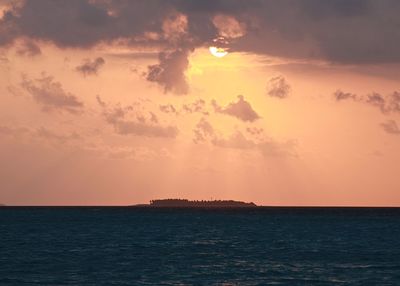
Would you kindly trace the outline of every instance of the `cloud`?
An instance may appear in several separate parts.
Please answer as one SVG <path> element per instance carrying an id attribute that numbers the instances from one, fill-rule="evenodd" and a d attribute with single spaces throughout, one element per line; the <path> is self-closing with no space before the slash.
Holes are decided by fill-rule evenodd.
<path id="1" fill-rule="evenodd" d="M 38 104 L 42 105 L 44 111 L 50 111 L 55 110 L 66 111 L 70 113 L 79 113 L 83 111 L 83 103 L 79 101 L 77 97 L 71 93 L 65 91 L 62 86 L 61 83 L 54 81 L 53 77 L 43 75 L 42 77 L 35 80 L 31 80 L 24 76 L 21 83 L 21 87 L 27 91 Z"/>
<path id="2" fill-rule="evenodd" d="M 260 117 L 253 109 L 248 101 L 246 101 L 242 95 L 238 95 L 238 100 L 237 102 L 229 103 L 226 107 L 222 107 L 217 104 L 215 100 L 211 101 L 214 108 L 215 112 L 229 115 L 237 118 L 243 121 L 252 122 L 260 118 Z"/>
<path id="3" fill-rule="evenodd" d="M 41 50 L 40 48 L 34 41 L 30 40 L 24 40 L 17 49 L 17 54 L 21 56 L 25 56 L 32 57 L 37 56 L 41 54 Z"/>
<path id="4" fill-rule="evenodd" d="M 400 135 L 400 129 L 396 122 L 397 121 L 391 120 L 387 120 L 386 122 L 382 122 L 380 125 L 385 132 L 394 135 Z"/>
<path id="5" fill-rule="evenodd" d="M 179 42 L 183 36 L 187 33 L 188 23 L 188 21 L 187 16 L 181 13 L 176 13 L 176 12 L 168 15 L 164 20 L 162 24 L 162 29 L 165 40 L 166 39 L 172 42 L 173 43 Z"/>
<path id="6" fill-rule="evenodd" d="M 24 135 L 30 132 L 30 131 L 28 128 L 24 127 L 18 127 L 10 126 L 0 125 L 0 135 L 7 136 L 18 137 L 22 135 Z"/>
<path id="7" fill-rule="evenodd" d="M 106 103 L 103 101 L 99 95 L 96 95 L 96 100 L 99 105 L 104 108 L 106 107 Z"/>
<path id="8" fill-rule="evenodd" d="M 225 37 L 223 38 L 233 39 L 243 37 L 246 32 L 246 27 L 244 23 L 240 23 L 235 17 L 229 15 L 219 14 L 212 18 L 212 22 L 217 29 L 220 36 Z"/>
<path id="9" fill-rule="evenodd" d="M 175 107 L 171 104 L 167 104 L 165 105 L 160 105 L 159 108 L 161 112 L 166 113 L 178 114 L 178 112 Z"/>
<path id="10" fill-rule="evenodd" d="M 193 113 L 200 113 L 204 115 L 209 115 L 209 113 L 206 109 L 206 103 L 203 99 L 199 99 L 195 101 L 195 102 L 187 104 L 183 104 L 182 109 L 185 112 L 190 114 Z"/>
<path id="11" fill-rule="evenodd" d="M 247 126 L 246 131 L 252 135 L 259 135 L 263 133 L 264 132 L 263 128 L 252 127 L 248 127 Z"/>
<path id="12" fill-rule="evenodd" d="M 36 137 L 44 139 L 48 141 L 53 141 L 58 143 L 63 144 L 71 140 L 78 140 L 82 138 L 76 133 L 75 132 L 67 135 L 57 133 L 49 129 L 43 127 L 39 127 L 35 132 Z"/>
<path id="13" fill-rule="evenodd" d="M 329 1 L 307 0 L 291 1 L 257 0 L 251 1 L 233 0 L 229 1 L 223 0 L 149 0 L 145 3 L 140 1 L 108 1 L 76 0 L 67 2 L 47 0 L 37 1 L 27 0 L 8 7 L 0 21 L 0 45 L 8 45 L 18 38 L 24 37 L 52 42 L 61 47 L 72 47 L 87 48 L 98 44 L 121 40 L 130 45 L 160 47 L 164 50 L 176 47 L 176 35 L 180 42 L 184 35 L 186 45 L 191 44 L 195 47 L 204 46 L 219 35 L 237 38 L 232 45 L 232 50 L 289 58 L 304 59 L 320 59 L 338 63 L 381 63 L 400 62 L 400 55 L 397 48 L 400 42 L 398 27 L 400 23 L 398 15 L 400 4 L 397 0 L 380 1 L 364 0 L 335 0 Z"/>
<path id="14" fill-rule="evenodd" d="M 338 101 L 351 99 L 356 100 L 358 95 L 350 93 L 341 91 L 342 90 L 336 90 L 334 94 L 334 98 Z"/>
<path id="15" fill-rule="evenodd" d="M 159 54 L 159 63 L 157 64 L 148 66 L 148 70 L 146 74 L 146 79 L 151 82 L 155 82 L 164 88 L 164 93 L 171 92 L 179 95 L 188 94 L 189 88 L 185 74 L 186 68 L 187 70 L 189 64 L 188 55 L 189 51 L 186 49 L 180 49 L 170 52 L 163 52 Z"/>
<path id="16" fill-rule="evenodd" d="M 248 139 L 239 131 L 235 131 L 234 133 L 227 138 L 215 138 L 212 143 L 216 146 L 224 148 L 243 149 L 253 149 L 258 145 L 253 141 Z"/>
<path id="17" fill-rule="evenodd" d="M 85 59 L 83 63 L 80 65 L 76 67 L 76 70 L 81 73 L 85 76 L 92 75 L 96 75 L 99 69 L 105 64 L 105 60 L 101 57 L 99 57 L 93 60 Z"/>
<path id="18" fill-rule="evenodd" d="M 367 95 L 364 97 L 363 98 L 364 102 L 373 106 L 377 107 L 383 112 L 385 112 L 385 108 L 386 102 L 385 98 L 380 94 L 374 92 L 374 93 Z"/>
<path id="19" fill-rule="evenodd" d="M 99 143 L 101 144 L 92 144 L 83 146 L 83 150 L 93 154 L 97 157 L 95 158 L 102 157 L 111 160 L 124 160 L 147 161 L 157 160 L 164 159 L 169 159 L 173 157 L 171 153 L 167 149 L 163 148 L 160 150 L 151 149 L 146 146 L 139 147 L 125 146 L 120 146 L 110 145 Z"/>
<path id="20" fill-rule="evenodd" d="M 8 58 L 0 53 L 0 63 L 1 63 L 5 65 L 9 63 L 9 62 Z"/>
<path id="21" fill-rule="evenodd" d="M 218 133 L 210 123 L 205 118 L 201 118 L 193 130 L 194 134 L 193 142 L 197 144 L 204 143 L 209 143 L 216 147 L 246 150 L 253 150 L 258 151 L 265 156 L 286 156 L 297 157 L 297 154 L 295 150 L 297 143 L 292 140 L 281 143 L 265 136 L 254 138 L 248 138 L 241 131 L 235 130 L 229 137 L 225 137 Z M 258 128 L 255 135 L 259 135 L 263 132 Z"/>
<path id="22" fill-rule="evenodd" d="M 208 110 L 207 109 L 207 105 L 205 100 L 203 99 L 198 99 L 194 101 L 189 103 L 185 103 L 180 106 L 171 104 L 167 104 L 159 105 L 159 107 L 160 111 L 164 113 L 169 114 L 181 115 L 198 113 L 206 116 L 210 114 Z"/>
<path id="23" fill-rule="evenodd" d="M 210 140 L 213 141 L 216 135 L 213 127 L 205 118 L 201 118 L 199 122 L 196 125 L 194 131 L 193 129 L 194 135 L 194 140 L 193 138 L 194 143 L 198 143 L 205 142 Z"/>
<path id="24" fill-rule="evenodd" d="M 206 108 L 206 104 L 205 100 L 201 99 L 199 99 L 191 103 L 185 103 L 180 106 L 182 107 L 178 107 L 171 104 L 160 105 L 159 107 L 161 112 L 166 113 L 178 115 L 181 114 L 188 114 L 199 113 L 203 115 L 209 115 L 209 113 Z"/>
<path id="25" fill-rule="evenodd" d="M 122 135 L 133 135 L 138 136 L 153 137 L 176 138 L 179 132 L 178 128 L 174 126 L 164 126 L 159 124 L 159 120 L 155 113 L 149 112 L 144 113 L 132 106 L 122 107 L 118 105 L 114 107 L 110 107 L 98 97 L 99 104 L 103 109 L 103 115 L 107 123 L 111 124 L 113 126 L 116 133 Z"/>
<path id="26" fill-rule="evenodd" d="M 174 126 L 166 126 L 150 125 L 145 123 L 133 121 L 125 120 L 120 120 L 114 123 L 114 127 L 116 132 L 121 135 L 133 135 L 151 137 L 156 137 L 175 138 L 178 134 L 178 129 Z"/>
<path id="27" fill-rule="evenodd" d="M 67 134 L 63 134 L 42 126 L 43 127 L 34 128 L 22 126 L 10 126 L 0 125 L 0 135 L 6 136 L 10 136 L 16 138 L 24 138 L 32 142 L 32 140 L 38 140 L 43 141 L 49 143 L 64 144 L 68 143 L 82 139 L 80 135 L 75 132 Z"/>
<path id="28" fill-rule="evenodd" d="M 277 76 L 272 78 L 268 81 L 267 88 L 267 94 L 272 97 L 276 97 L 282 99 L 288 97 L 290 90 L 290 86 L 287 82 L 283 76 Z"/>
<path id="29" fill-rule="evenodd" d="M 378 108 L 381 112 L 385 114 L 396 113 L 400 113 L 400 93 L 396 91 L 392 92 L 392 93 L 385 96 L 379 93 L 373 92 L 369 94 L 365 95 L 359 95 L 348 93 L 339 90 L 334 93 L 334 98 L 338 101 L 351 100 L 364 103 L 372 106 Z"/>
<path id="30" fill-rule="evenodd" d="M 295 141 L 288 141 L 283 143 L 279 143 L 269 138 L 265 138 L 262 140 L 257 142 L 247 138 L 242 132 L 237 131 L 227 138 L 219 138 L 214 140 L 213 143 L 216 146 L 224 148 L 228 148 L 248 150 L 257 150 L 265 156 L 290 156 L 297 157 L 297 153 L 295 152 L 295 148 L 297 144 Z"/>

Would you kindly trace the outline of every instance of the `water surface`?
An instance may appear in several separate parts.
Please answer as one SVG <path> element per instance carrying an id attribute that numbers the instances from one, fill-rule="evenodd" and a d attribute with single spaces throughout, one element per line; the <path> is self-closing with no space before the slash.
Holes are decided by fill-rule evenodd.
<path id="1" fill-rule="evenodd" d="M 48 208 L 44 207 L 0 208 L 0 285 L 250 285 L 400 285 L 400 209 L 345 208 L 262 208 L 243 210 L 147 209 L 120 207 Z"/>

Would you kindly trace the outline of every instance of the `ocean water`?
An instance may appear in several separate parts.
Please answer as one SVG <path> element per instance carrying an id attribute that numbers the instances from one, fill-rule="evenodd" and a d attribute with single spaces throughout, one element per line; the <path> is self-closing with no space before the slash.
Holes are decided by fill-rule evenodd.
<path id="1" fill-rule="evenodd" d="M 400 285 L 400 209 L 344 208 L 265 208 L 245 210 L 148 209 L 99 207 L 71 208 L 40 208 L 26 207 L 14 208 L 0 208 L 0 285 L 210 285 Z"/>

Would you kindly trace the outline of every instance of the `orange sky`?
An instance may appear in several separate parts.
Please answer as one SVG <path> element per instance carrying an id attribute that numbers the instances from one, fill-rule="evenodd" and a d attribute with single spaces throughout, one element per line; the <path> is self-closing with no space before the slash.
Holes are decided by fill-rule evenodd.
<path id="1" fill-rule="evenodd" d="M 161 20 L 153 28 L 132 23 L 136 30 L 130 34 L 118 25 L 103 30 L 114 38 L 105 39 L 91 26 L 102 28 L 95 15 L 90 13 L 89 22 L 74 23 L 75 34 L 60 30 L 61 36 L 48 31 L 37 32 L 42 23 L 35 18 L 39 15 L 29 4 L 17 1 L 0 1 L 0 42 L 0 202 L 9 205 L 123 205 L 143 203 L 155 198 L 226 199 L 252 201 L 261 205 L 400 206 L 400 186 L 397 170 L 400 160 L 400 93 L 396 93 L 400 77 L 397 55 L 384 50 L 374 58 L 361 48 L 354 54 L 352 41 L 348 39 L 348 54 L 333 50 L 331 42 L 322 37 L 313 36 L 315 28 L 303 14 L 301 20 L 310 33 L 299 40 L 287 36 L 294 25 L 271 20 L 278 32 L 272 34 L 248 7 L 245 14 L 234 13 L 236 3 L 226 11 L 182 6 L 158 11 L 150 6 L 135 7 Z M 81 1 L 115 19 L 123 18 L 124 10 L 103 1 Z M 331 22 L 343 17 L 338 12 L 316 4 L 319 13 L 332 13 L 331 18 L 323 21 L 324 32 L 331 32 Z M 217 42 L 230 53 L 220 58 L 211 55 L 208 48 L 219 35 L 226 43 Z M 207 18 L 214 33 L 195 30 L 199 16 Z M 56 13 L 55 4 L 50 4 L 42 11 L 49 14 Z M 354 18 L 368 26 L 368 21 L 361 14 Z M 360 33 L 360 41 L 369 42 L 370 38 Z M 340 38 L 344 29 L 332 30 Z M 71 4 L 71 14 L 81 12 Z M 17 20 L 10 20 L 7 13 L 14 13 Z M 254 33 L 262 38 L 258 43 Z M 40 25 L 26 25 L 31 21 Z"/>

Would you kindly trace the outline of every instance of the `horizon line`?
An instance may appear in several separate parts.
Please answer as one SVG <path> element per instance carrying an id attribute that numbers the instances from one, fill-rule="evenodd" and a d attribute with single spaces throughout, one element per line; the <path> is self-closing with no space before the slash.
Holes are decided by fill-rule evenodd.
<path id="1" fill-rule="evenodd" d="M 400 208 L 400 205 L 397 206 L 389 205 L 334 205 L 258 205 L 248 208 Z M 110 208 L 115 207 L 139 208 L 149 206 L 151 205 L 147 204 L 143 204 L 121 205 L 13 205 L 1 204 L 0 208 L 19 207 L 72 207 L 103 207 L 105 208 L 108 207 Z M 168 207 L 150 207 L 153 208 L 201 208 L 199 207 L 172 207 L 166 206 Z M 208 208 L 219 208 L 217 207 L 205 207 Z M 234 207 L 225 207 L 228 208 L 236 208 Z M 242 209 L 244 207 L 236 207 Z"/>

